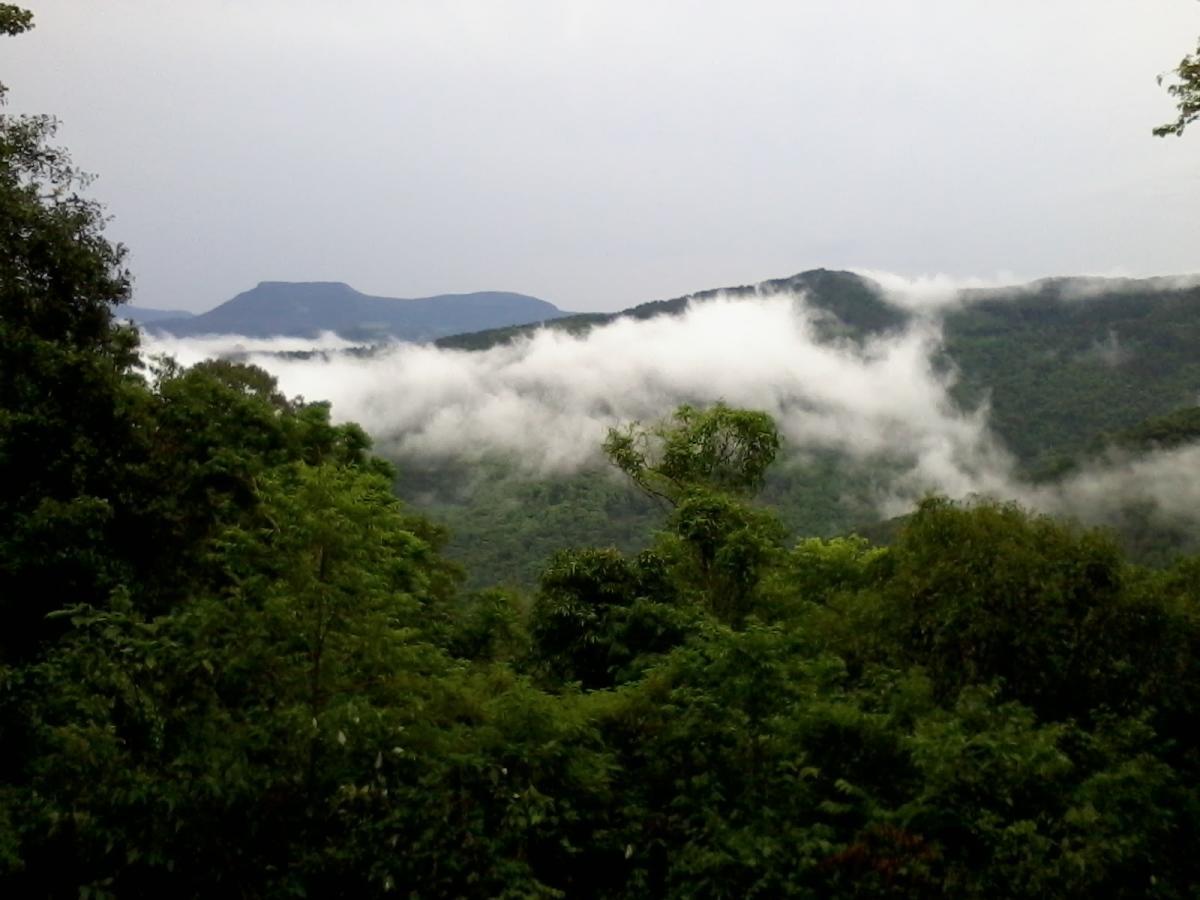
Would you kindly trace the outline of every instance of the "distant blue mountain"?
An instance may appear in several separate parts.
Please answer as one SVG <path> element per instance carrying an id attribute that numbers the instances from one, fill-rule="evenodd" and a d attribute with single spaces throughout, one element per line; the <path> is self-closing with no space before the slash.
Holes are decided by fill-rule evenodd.
<path id="1" fill-rule="evenodd" d="M 130 305 L 122 305 L 116 309 L 116 318 L 121 319 L 128 319 L 139 325 L 143 325 L 171 320 L 192 318 L 194 314 L 188 311 L 147 308 Z"/>
<path id="2" fill-rule="evenodd" d="M 340 282 L 264 282 L 209 311 L 189 318 L 143 319 L 138 322 L 148 329 L 180 336 L 207 334 L 235 334 L 250 337 L 286 336 L 311 338 L 322 332 L 332 332 L 351 340 L 386 340 L 426 341 L 453 334 L 543 321 L 567 315 L 551 303 L 526 295 L 503 292 L 487 292 L 441 295 L 413 300 L 368 296 Z"/>

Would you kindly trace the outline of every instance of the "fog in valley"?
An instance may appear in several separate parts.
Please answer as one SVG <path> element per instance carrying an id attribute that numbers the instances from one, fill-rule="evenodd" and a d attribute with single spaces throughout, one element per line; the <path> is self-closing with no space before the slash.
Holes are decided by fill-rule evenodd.
<path id="1" fill-rule="evenodd" d="M 704 405 L 718 402 L 770 412 L 781 428 L 787 458 L 828 450 L 873 468 L 875 504 L 882 515 L 900 515 L 927 493 L 1012 499 L 1041 510 L 1101 523 L 1138 498 L 1175 521 L 1200 518 L 1200 491 L 1186 474 L 1200 458 L 1197 447 L 1144 454 L 1135 459 L 1104 457 L 1052 485 L 1027 483 L 989 425 L 988 403 L 964 410 L 949 395 L 957 374 L 936 358 L 941 345 L 941 312 L 968 301 L 972 292 L 1001 286 L 1002 281 L 938 276 L 916 279 L 866 272 L 889 303 L 918 313 L 903 330 L 858 341 L 823 337 L 819 326 L 825 313 L 808 305 L 803 295 L 738 298 L 726 296 L 691 304 L 682 315 L 645 319 L 621 318 L 580 335 L 549 329 L 482 351 L 445 350 L 430 344 L 388 344 L 367 355 L 345 353 L 352 343 L 329 333 L 314 341 L 294 338 L 255 340 L 233 335 L 193 338 L 145 337 L 145 354 L 168 353 L 184 363 L 228 354 L 274 373 L 286 395 L 331 401 L 334 419 L 363 423 L 383 455 L 404 460 L 473 462 L 497 455 L 509 457 L 516 470 L 531 478 L 602 468 L 601 444 L 608 428 L 632 421 L 649 422 L 665 417 L 681 403 Z M 1115 334 L 1095 351 L 1116 361 L 1126 353 Z M 1081 303 L 1101 292 L 1105 282 L 1096 280 L 1094 290 L 1077 291 Z M 1177 279 L 1169 286 L 1186 287 L 1195 279 Z"/>

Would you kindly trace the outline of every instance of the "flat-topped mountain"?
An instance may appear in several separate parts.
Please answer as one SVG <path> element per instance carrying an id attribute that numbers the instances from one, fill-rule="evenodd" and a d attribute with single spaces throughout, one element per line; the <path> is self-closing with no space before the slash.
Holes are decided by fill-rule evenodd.
<path id="1" fill-rule="evenodd" d="M 427 341 L 451 334 L 540 322 L 567 315 L 553 304 L 527 295 L 507 292 L 483 292 L 404 299 L 368 296 L 341 282 L 263 282 L 205 313 L 187 318 L 134 319 L 150 329 L 180 336 L 207 334 L 235 334 L 251 337 L 312 337 L 325 331 L 353 340 L 387 340 Z"/>

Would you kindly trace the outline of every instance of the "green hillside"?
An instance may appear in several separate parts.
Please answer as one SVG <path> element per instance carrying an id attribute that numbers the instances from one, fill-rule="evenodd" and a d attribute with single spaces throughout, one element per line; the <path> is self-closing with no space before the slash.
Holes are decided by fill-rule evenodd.
<path id="1" fill-rule="evenodd" d="M 965 291 L 961 306 L 952 308 L 940 318 L 944 335 L 943 364 L 958 373 L 954 396 L 966 409 L 989 400 L 992 426 L 1004 444 L 1031 468 L 1082 449 L 1095 435 L 1131 426 L 1148 417 L 1162 415 L 1193 400 L 1200 390 L 1200 282 L 1181 288 L 1164 279 L 1057 278 L 1009 288 Z M 909 313 L 885 301 L 880 287 L 853 273 L 819 269 L 751 286 L 737 286 L 639 305 L 618 313 L 569 316 L 542 324 L 471 333 L 440 339 L 438 346 L 480 350 L 547 328 L 579 333 L 622 317 L 641 319 L 681 313 L 689 302 L 702 302 L 722 295 L 741 299 L 804 292 L 808 305 L 828 315 L 823 336 L 861 339 L 900 328 L 910 320 Z"/>
<path id="2" fill-rule="evenodd" d="M 1182 288 L 1160 279 L 1112 280 L 1063 278 L 1005 289 L 968 291 L 942 318 L 943 342 L 937 361 L 956 381 L 950 395 L 966 411 L 986 402 L 993 433 L 1015 456 L 1024 478 L 1044 481 L 1065 474 L 1109 436 L 1194 402 L 1200 393 L 1200 285 Z M 400 459 L 400 495 L 448 526 L 453 536 L 447 550 L 466 567 L 471 584 L 510 582 L 529 585 L 552 548 L 563 542 L 629 548 L 650 536 L 656 506 L 633 489 L 590 471 L 533 480 L 498 457 L 489 461 L 486 476 L 465 480 L 447 463 Z M 881 458 L 862 465 L 831 454 L 793 458 L 785 447 L 780 464 L 770 475 L 760 500 L 773 507 L 795 534 L 826 537 L 854 530 L 881 534 L 873 500 L 890 464 Z M 640 319 L 680 314 L 689 302 L 702 303 L 718 296 L 753 298 L 804 291 L 808 303 L 825 314 L 821 335 L 826 340 L 857 340 L 892 333 L 910 321 L 909 313 L 885 301 L 880 288 L 854 273 L 815 270 L 787 278 L 644 304 L 616 314 L 567 317 L 542 326 L 578 333 L 623 316 Z M 1121 523 L 1128 547 L 1139 557 L 1160 562 L 1193 543 L 1175 531 L 1162 532 L 1143 511 L 1128 514 Z M 529 333 L 528 329 L 510 329 L 445 338 L 439 345 L 483 350 Z M 454 492 L 439 491 L 438 484 L 457 485 Z"/>
<path id="3" fill-rule="evenodd" d="M 1158 280 L 1115 282 L 1100 296 L 1071 298 L 1071 287 L 1090 284 L 1080 280 L 1058 279 L 1035 284 L 1031 290 L 968 293 L 965 307 L 945 316 L 945 358 L 961 376 L 954 396 L 966 405 L 990 400 L 992 428 L 1031 471 L 1082 450 L 1098 435 L 1123 429 L 1194 402 L 1200 389 L 1200 285 L 1183 289 L 1164 288 Z"/>

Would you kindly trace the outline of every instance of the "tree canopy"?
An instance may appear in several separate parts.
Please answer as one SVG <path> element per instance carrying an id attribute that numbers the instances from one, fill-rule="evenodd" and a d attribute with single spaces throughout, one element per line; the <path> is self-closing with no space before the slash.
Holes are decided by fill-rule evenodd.
<path id="1" fill-rule="evenodd" d="M 924 500 L 884 548 L 856 536 L 796 541 L 756 495 L 780 445 L 776 424 L 762 411 L 684 405 L 662 422 L 613 429 L 604 449 L 633 482 L 664 501 L 656 533 L 639 549 L 568 546 L 549 556 L 534 593 L 498 589 L 466 594 L 441 552 L 446 535 L 395 498 L 393 467 L 374 456 L 362 428 L 332 421 L 328 404 L 286 397 L 265 370 L 224 360 L 191 366 L 138 359 L 136 333 L 114 324 L 112 310 L 129 292 L 121 249 L 105 240 L 101 209 L 85 198 L 47 120 L 3 118 L 0 123 L 0 893 L 15 897 L 581 897 L 1190 897 L 1200 879 L 1200 758 L 1193 735 L 1200 694 L 1200 557 L 1154 571 L 1130 564 L 1110 537 L 995 501 Z M 1174 440 L 1194 423 L 1185 415 L 1148 430 L 1145 440 Z M 30 25 L 21 12 L 0 5 L 0 27 L 11 33 Z"/>

